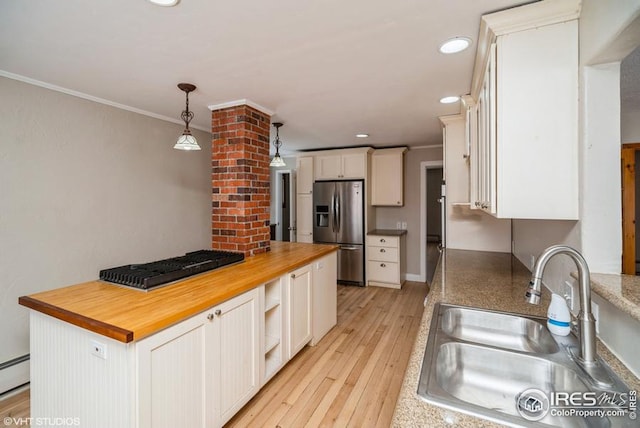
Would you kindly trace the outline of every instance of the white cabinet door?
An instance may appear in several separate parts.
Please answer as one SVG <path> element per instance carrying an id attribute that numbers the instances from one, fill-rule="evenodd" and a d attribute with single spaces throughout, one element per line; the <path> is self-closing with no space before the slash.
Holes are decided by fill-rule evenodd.
<path id="1" fill-rule="evenodd" d="M 296 159 L 297 179 L 297 188 L 296 192 L 299 194 L 311 194 L 313 186 L 314 178 L 313 157 L 302 157 Z"/>
<path id="2" fill-rule="evenodd" d="M 341 178 L 342 172 L 342 156 L 338 154 L 334 154 L 330 155 L 317 155 L 314 159 L 314 172 L 316 180 L 325 180 Z"/>
<path id="3" fill-rule="evenodd" d="M 210 403 L 214 388 L 213 365 L 211 354 L 211 323 L 207 318 L 207 313 L 202 313 L 136 343 L 138 378 L 139 428 L 171 428 L 179 426 L 200 427 L 210 427 L 214 425 L 215 416 L 213 407 Z"/>
<path id="4" fill-rule="evenodd" d="M 366 178 L 367 170 L 367 161 L 368 157 L 367 153 L 361 151 L 354 153 L 344 153 L 320 154 L 315 156 L 314 161 L 314 174 L 315 180 L 350 179 L 362 179 Z"/>
<path id="5" fill-rule="evenodd" d="M 260 319 L 259 290 L 253 289 L 214 308 L 214 372 L 216 388 L 215 407 L 218 415 L 217 426 L 222 426 L 245 404 L 256 394 L 260 387 L 260 360 L 262 353 L 260 347 Z"/>
<path id="6" fill-rule="evenodd" d="M 312 194 L 297 194 L 296 217 L 296 234 L 297 242 L 306 243 L 313 243 L 313 229 Z"/>
<path id="7" fill-rule="evenodd" d="M 398 149 L 388 149 L 376 150 L 372 156 L 372 205 L 377 206 L 403 206 L 403 200 L 404 148 Z"/>
<path id="8" fill-rule="evenodd" d="M 356 153 L 352 154 L 346 154 L 342 155 L 341 164 L 341 173 L 340 178 L 349 179 L 361 179 L 366 177 L 366 171 L 367 155 L 360 153 Z"/>
<path id="9" fill-rule="evenodd" d="M 310 345 L 315 345 L 337 324 L 337 252 L 334 252 L 321 258 L 313 263 L 313 306 L 312 317 L 313 321 L 312 325 L 313 337 Z"/>
<path id="10" fill-rule="evenodd" d="M 289 315 L 288 320 L 288 359 L 290 359 L 298 353 L 312 338 L 312 265 L 307 265 L 294 271 L 289 275 L 288 284 L 288 303 L 287 307 Z"/>

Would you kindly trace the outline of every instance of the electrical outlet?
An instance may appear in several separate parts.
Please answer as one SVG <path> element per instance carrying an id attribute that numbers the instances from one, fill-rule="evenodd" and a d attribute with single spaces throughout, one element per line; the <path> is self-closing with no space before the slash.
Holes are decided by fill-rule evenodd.
<path id="1" fill-rule="evenodd" d="M 402 224 L 401 222 L 397 222 L 397 226 L 396 224 L 398 230 L 400 230 L 402 227 L 401 228 Z"/>
<path id="2" fill-rule="evenodd" d="M 599 305 L 595 302 L 592 299 L 592 313 L 595 320 L 595 326 L 596 334 L 600 334 L 599 327 Z"/>
<path id="3" fill-rule="evenodd" d="M 91 348 L 91 354 L 105 360 L 107 359 L 107 348 L 106 344 L 99 342 L 95 340 L 91 340 L 90 344 Z"/>
<path id="4" fill-rule="evenodd" d="M 402 222 L 402 226 L 401 229 L 403 230 L 407 230 L 407 222 Z"/>
<path id="5" fill-rule="evenodd" d="M 563 296 L 571 312 L 574 312 L 575 308 L 574 309 L 575 304 L 574 293 L 574 288 L 571 281 L 565 281 L 565 287 L 564 291 Z"/>

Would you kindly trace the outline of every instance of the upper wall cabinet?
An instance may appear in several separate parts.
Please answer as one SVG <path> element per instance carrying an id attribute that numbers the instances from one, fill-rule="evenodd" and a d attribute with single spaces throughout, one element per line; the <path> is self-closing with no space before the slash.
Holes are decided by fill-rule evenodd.
<path id="1" fill-rule="evenodd" d="M 314 172 L 315 180 L 354 179 L 365 179 L 367 174 L 368 154 L 370 149 L 366 148 L 364 149 L 345 149 L 316 153 L 314 159 Z"/>
<path id="2" fill-rule="evenodd" d="M 296 172 L 297 170 L 296 179 L 296 190 L 297 194 L 311 194 L 313 186 L 314 179 L 313 168 L 313 157 L 299 157 L 296 161 Z"/>
<path id="3" fill-rule="evenodd" d="M 544 219 L 578 219 L 578 23 L 579 1 L 568 0 L 561 2 L 544 1 L 484 16 L 482 20 L 471 95 L 475 102 L 467 105 L 467 119 L 471 120 L 469 131 L 471 165 L 470 178 L 471 207 L 483 210 L 499 218 Z"/>
<path id="4" fill-rule="evenodd" d="M 371 181 L 372 199 L 372 205 L 377 206 L 397 206 L 399 207 L 404 205 L 403 195 L 404 161 L 404 154 L 407 150 L 406 146 L 399 148 L 395 148 L 375 150 L 372 156 L 372 177 Z"/>

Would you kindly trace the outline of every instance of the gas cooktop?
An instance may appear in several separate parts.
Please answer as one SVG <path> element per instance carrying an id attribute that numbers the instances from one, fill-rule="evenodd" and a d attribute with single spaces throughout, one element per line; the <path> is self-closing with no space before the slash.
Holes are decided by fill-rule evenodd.
<path id="1" fill-rule="evenodd" d="M 200 250 L 187 253 L 183 256 L 176 257 L 143 264 L 133 264 L 101 270 L 99 276 L 101 280 L 123 285 L 143 290 L 149 290 L 176 280 L 239 262 L 244 261 L 244 254 L 238 253 L 214 250 Z"/>

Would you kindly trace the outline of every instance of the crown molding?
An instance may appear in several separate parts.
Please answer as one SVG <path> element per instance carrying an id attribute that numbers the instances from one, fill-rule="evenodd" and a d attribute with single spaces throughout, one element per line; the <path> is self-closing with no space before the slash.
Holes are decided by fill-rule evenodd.
<path id="1" fill-rule="evenodd" d="M 211 111 L 224 109 L 237 106 L 246 105 L 255 109 L 272 117 L 276 112 L 270 109 L 269 109 L 247 99 L 241 99 L 218 104 L 210 105 L 208 107 Z"/>
<path id="2" fill-rule="evenodd" d="M 466 119 L 465 118 L 462 114 L 457 114 L 453 115 L 439 116 L 438 118 L 443 125 L 448 125 L 448 124 L 462 120 Z"/>
<path id="3" fill-rule="evenodd" d="M 0 70 L 0 76 L 7 78 L 58 92 L 101 104 L 139 114 L 161 120 L 177 124 L 184 125 L 184 121 L 151 112 L 105 99 L 97 97 L 84 93 L 67 88 L 45 82 L 2 70 Z M 211 134 L 211 129 L 206 128 L 194 125 L 190 125 L 191 128 L 200 130 Z"/>

